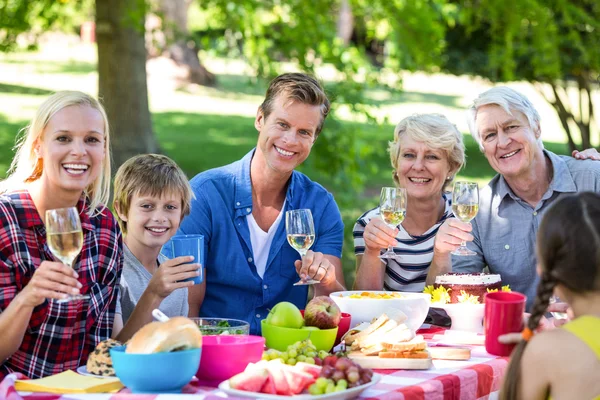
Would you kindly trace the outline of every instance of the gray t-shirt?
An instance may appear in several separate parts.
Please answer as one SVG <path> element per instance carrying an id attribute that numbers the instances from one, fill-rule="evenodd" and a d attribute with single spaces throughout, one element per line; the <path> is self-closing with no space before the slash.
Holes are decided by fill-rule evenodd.
<path id="1" fill-rule="evenodd" d="M 509 284 L 512 290 L 525 294 L 527 298 L 527 309 L 530 309 L 535 298 L 539 279 L 536 272 L 537 261 L 535 248 L 537 232 L 543 216 L 552 203 L 562 196 L 585 191 L 600 192 L 600 162 L 589 160 L 579 160 L 566 156 L 559 156 L 551 152 L 544 150 L 545 155 L 550 159 L 554 172 L 552 182 L 539 203 L 534 207 L 517 197 L 501 175 L 495 176 L 486 187 L 480 191 L 479 212 L 472 222 L 474 241 L 468 242 L 467 247 L 476 252 L 477 256 L 452 256 L 453 272 L 481 272 L 486 265 L 492 274 L 500 274 L 504 285 Z"/>
<path id="2" fill-rule="evenodd" d="M 140 298 L 147 287 L 153 275 L 149 273 L 124 243 L 124 261 L 122 274 L 120 284 L 120 290 L 119 301 L 117 302 L 116 313 L 121 314 L 124 324 L 128 320 Z M 169 317 L 180 316 L 188 316 L 188 288 L 181 288 L 174 291 L 161 302 L 159 308 L 163 313 Z M 168 259 L 159 253 L 158 262 L 161 264 Z"/>

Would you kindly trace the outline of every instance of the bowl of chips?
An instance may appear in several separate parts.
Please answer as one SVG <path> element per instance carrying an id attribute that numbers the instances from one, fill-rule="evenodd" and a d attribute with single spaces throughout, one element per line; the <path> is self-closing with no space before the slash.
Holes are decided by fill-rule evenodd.
<path id="1" fill-rule="evenodd" d="M 351 314 L 351 326 L 355 326 L 363 322 L 371 322 L 374 318 L 378 318 L 389 309 L 394 309 L 402 311 L 408 317 L 406 324 L 411 330 L 416 331 L 421 326 L 425 319 L 430 305 L 431 295 L 424 293 L 392 292 L 386 291 L 344 291 L 330 294 L 330 296 L 336 303 L 342 312 Z"/>

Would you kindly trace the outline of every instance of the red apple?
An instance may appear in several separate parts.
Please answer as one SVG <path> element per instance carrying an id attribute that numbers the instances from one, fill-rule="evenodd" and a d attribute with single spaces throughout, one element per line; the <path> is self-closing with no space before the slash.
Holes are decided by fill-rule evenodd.
<path id="1" fill-rule="evenodd" d="M 341 311 L 335 302 L 329 296 L 319 296 L 312 299 L 307 305 L 304 312 L 304 320 L 306 326 L 314 326 L 320 329 L 331 329 L 337 327 L 341 319 Z"/>

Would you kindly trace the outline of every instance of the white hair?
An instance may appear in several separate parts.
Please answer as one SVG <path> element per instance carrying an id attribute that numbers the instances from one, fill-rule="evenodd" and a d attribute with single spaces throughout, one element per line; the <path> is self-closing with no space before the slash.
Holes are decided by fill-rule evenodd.
<path id="1" fill-rule="evenodd" d="M 479 108 L 488 105 L 496 105 L 500 107 L 510 115 L 515 111 L 523 113 L 526 117 L 531 128 L 535 131 L 540 131 L 540 118 L 539 114 L 532 104 L 525 96 L 511 88 L 504 86 L 498 86 L 481 93 L 473 102 L 471 106 L 467 111 L 467 122 L 472 136 L 478 144 L 481 151 L 483 151 L 483 145 L 480 134 L 477 129 L 476 122 L 477 113 Z M 543 149 L 544 147 L 540 134 L 537 140 L 538 145 Z"/>

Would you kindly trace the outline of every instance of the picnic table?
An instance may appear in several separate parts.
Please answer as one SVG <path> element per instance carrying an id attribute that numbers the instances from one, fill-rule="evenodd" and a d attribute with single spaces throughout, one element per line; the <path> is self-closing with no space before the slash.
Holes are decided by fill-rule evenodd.
<path id="1" fill-rule="evenodd" d="M 359 399 L 430 400 L 462 400 L 494 398 L 501 386 L 503 376 L 509 359 L 488 354 L 482 344 L 468 345 L 471 349 L 471 359 L 467 361 L 433 360 L 433 368 L 426 370 L 373 370 L 383 376 L 380 382 L 363 392 Z M 15 378 L 9 375 L 0 385 L 0 398 L 8 400 L 184 400 L 194 394 L 194 399 L 205 400 L 213 400 L 227 398 L 225 393 L 216 388 L 199 386 L 193 381 L 185 387 L 182 394 L 136 395 L 125 389 L 115 394 L 66 394 L 62 395 L 43 393 L 18 393 L 10 380 Z M 451 343 L 455 335 L 443 328 L 433 327 L 419 331 L 429 344 Z"/>

